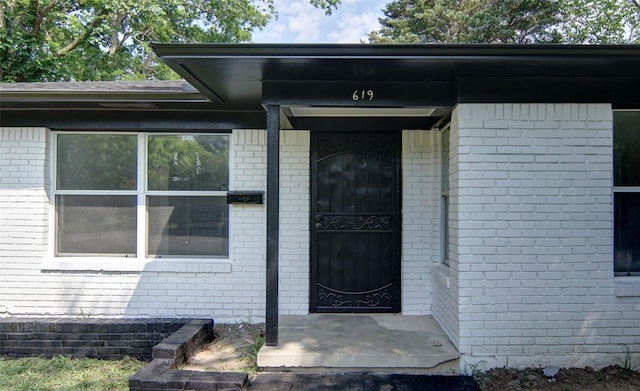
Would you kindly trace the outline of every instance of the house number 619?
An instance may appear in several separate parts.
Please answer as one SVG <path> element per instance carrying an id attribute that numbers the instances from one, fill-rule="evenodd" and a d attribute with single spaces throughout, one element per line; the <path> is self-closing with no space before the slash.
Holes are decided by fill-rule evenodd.
<path id="1" fill-rule="evenodd" d="M 353 101 L 357 101 L 364 100 L 372 101 L 374 98 L 374 91 L 370 89 L 368 90 L 363 89 L 361 90 L 355 90 L 352 95 L 352 97 Z"/>

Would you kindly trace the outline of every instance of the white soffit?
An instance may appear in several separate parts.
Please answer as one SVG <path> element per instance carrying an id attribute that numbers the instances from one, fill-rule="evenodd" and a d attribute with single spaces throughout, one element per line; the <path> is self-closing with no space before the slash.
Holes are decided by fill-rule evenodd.
<path id="1" fill-rule="evenodd" d="M 299 106 L 291 106 L 287 108 L 293 117 L 429 117 L 437 110 L 434 108 L 421 107 L 409 108 L 391 108 L 361 107 L 321 107 Z"/>

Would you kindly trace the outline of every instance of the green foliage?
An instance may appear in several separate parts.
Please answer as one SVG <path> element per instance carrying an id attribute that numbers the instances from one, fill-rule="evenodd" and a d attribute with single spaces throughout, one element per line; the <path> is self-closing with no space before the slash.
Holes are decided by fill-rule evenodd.
<path id="1" fill-rule="evenodd" d="M 39 358 L 5 359 L 0 357 L 0 389 L 17 391 L 50 390 L 128 390 L 128 379 L 146 364 L 145 363 L 131 358 L 125 358 L 119 361 L 107 361 L 92 359 L 74 359 L 67 357 L 59 356 L 51 359 Z"/>
<path id="2" fill-rule="evenodd" d="M 521 44 L 540 43 L 602 44 L 611 43 L 638 43 L 638 29 L 640 25 L 640 4 L 634 0 L 393 0 L 383 10 L 385 17 L 380 19 L 382 29 L 369 33 L 370 42 L 442 43 L 517 43 Z"/>
<path id="3" fill-rule="evenodd" d="M 242 357 L 246 363 L 246 367 L 242 370 L 251 374 L 258 372 L 257 360 L 257 356 L 259 351 L 264 345 L 266 341 L 265 337 L 262 335 L 257 335 L 252 344 L 243 352 Z"/>
<path id="4" fill-rule="evenodd" d="M 324 9 L 327 15 L 330 15 L 334 9 L 338 8 L 337 7 L 341 2 L 341 0 L 309 0 L 309 2 L 313 5 L 318 8 Z"/>
<path id="5" fill-rule="evenodd" d="M 388 4 L 384 12 L 385 18 L 380 19 L 382 27 L 379 31 L 371 33 L 369 37 L 372 42 L 477 43 L 514 43 L 553 42 L 558 40 L 551 27 L 560 21 L 560 8 L 558 2 L 551 0 L 444 0 L 395 0 Z"/>
<path id="6" fill-rule="evenodd" d="M 150 48 L 150 42 L 200 43 L 205 42 L 241 42 L 250 40 L 252 31 L 263 28 L 276 13 L 272 0 L 52 0 L 0 0 L 0 82 L 31 81 L 65 81 L 143 79 L 166 79 L 178 77 L 165 65 L 160 63 Z M 325 9 L 328 14 L 339 5 L 340 0 L 310 0 L 311 5 Z"/>
<path id="7" fill-rule="evenodd" d="M 624 44 L 628 43 L 635 44 L 640 43 L 640 5 L 632 0 L 563 0 L 562 5 L 564 22 L 560 27 L 566 43 L 579 44 Z"/>
<path id="8" fill-rule="evenodd" d="M 615 355 L 614 356 L 618 362 L 620 367 L 627 371 L 636 371 L 636 366 L 630 350 L 629 346 L 625 344 L 617 344 L 625 349 L 624 354 L 622 358 Z"/>
<path id="9" fill-rule="evenodd" d="M 472 376 L 478 385 L 480 390 L 484 390 L 487 384 L 486 367 L 487 362 L 483 360 L 473 364 L 469 363 L 465 364 L 464 375 L 467 376 Z M 481 366 L 486 366 L 483 370 Z"/>
<path id="10" fill-rule="evenodd" d="M 23 0 L 12 2 L 5 0 L 0 0 L 0 81 L 16 82 L 35 79 L 45 81 L 56 78 L 55 61 L 50 54 L 48 39 L 42 29 L 36 27 L 38 23 L 37 12 L 35 2 Z M 9 8 L 8 3 L 15 3 Z"/>

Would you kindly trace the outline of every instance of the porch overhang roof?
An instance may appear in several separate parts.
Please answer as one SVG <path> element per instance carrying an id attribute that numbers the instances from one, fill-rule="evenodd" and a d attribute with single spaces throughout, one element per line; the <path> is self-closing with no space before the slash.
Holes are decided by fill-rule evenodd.
<path id="1" fill-rule="evenodd" d="M 324 106 L 347 106 L 360 105 L 377 107 L 450 106 L 462 102 L 555 102 L 640 104 L 640 45 L 581 46 L 561 45 L 499 45 L 489 44 L 423 45 L 390 44 L 380 45 L 346 44 L 156 44 L 152 46 L 160 58 L 218 106 L 233 110 L 258 108 L 265 104 Z M 352 101 L 352 93 L 360 88 L 377 92 L 375 101 Z"/>

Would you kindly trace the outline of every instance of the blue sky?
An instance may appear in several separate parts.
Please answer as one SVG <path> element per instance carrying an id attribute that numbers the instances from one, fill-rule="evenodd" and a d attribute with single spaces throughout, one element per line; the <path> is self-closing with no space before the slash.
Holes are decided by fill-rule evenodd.
<path id="1" fill-rule="evenodd" d="M 378 18 L 384 16 L 381 11 L 389 0 L 343 0 L 338 9 L 328 16 L 321 10 L 317 9 L 310 5 L 308 0 L 275 0 L 275 5 L 279 15 L 277 20 L 273 19 L 264 30 L 254 32 L 252 42 L 257 43 L 358 43 L 366 39 L 367 33 L 379 28 Z"/>

